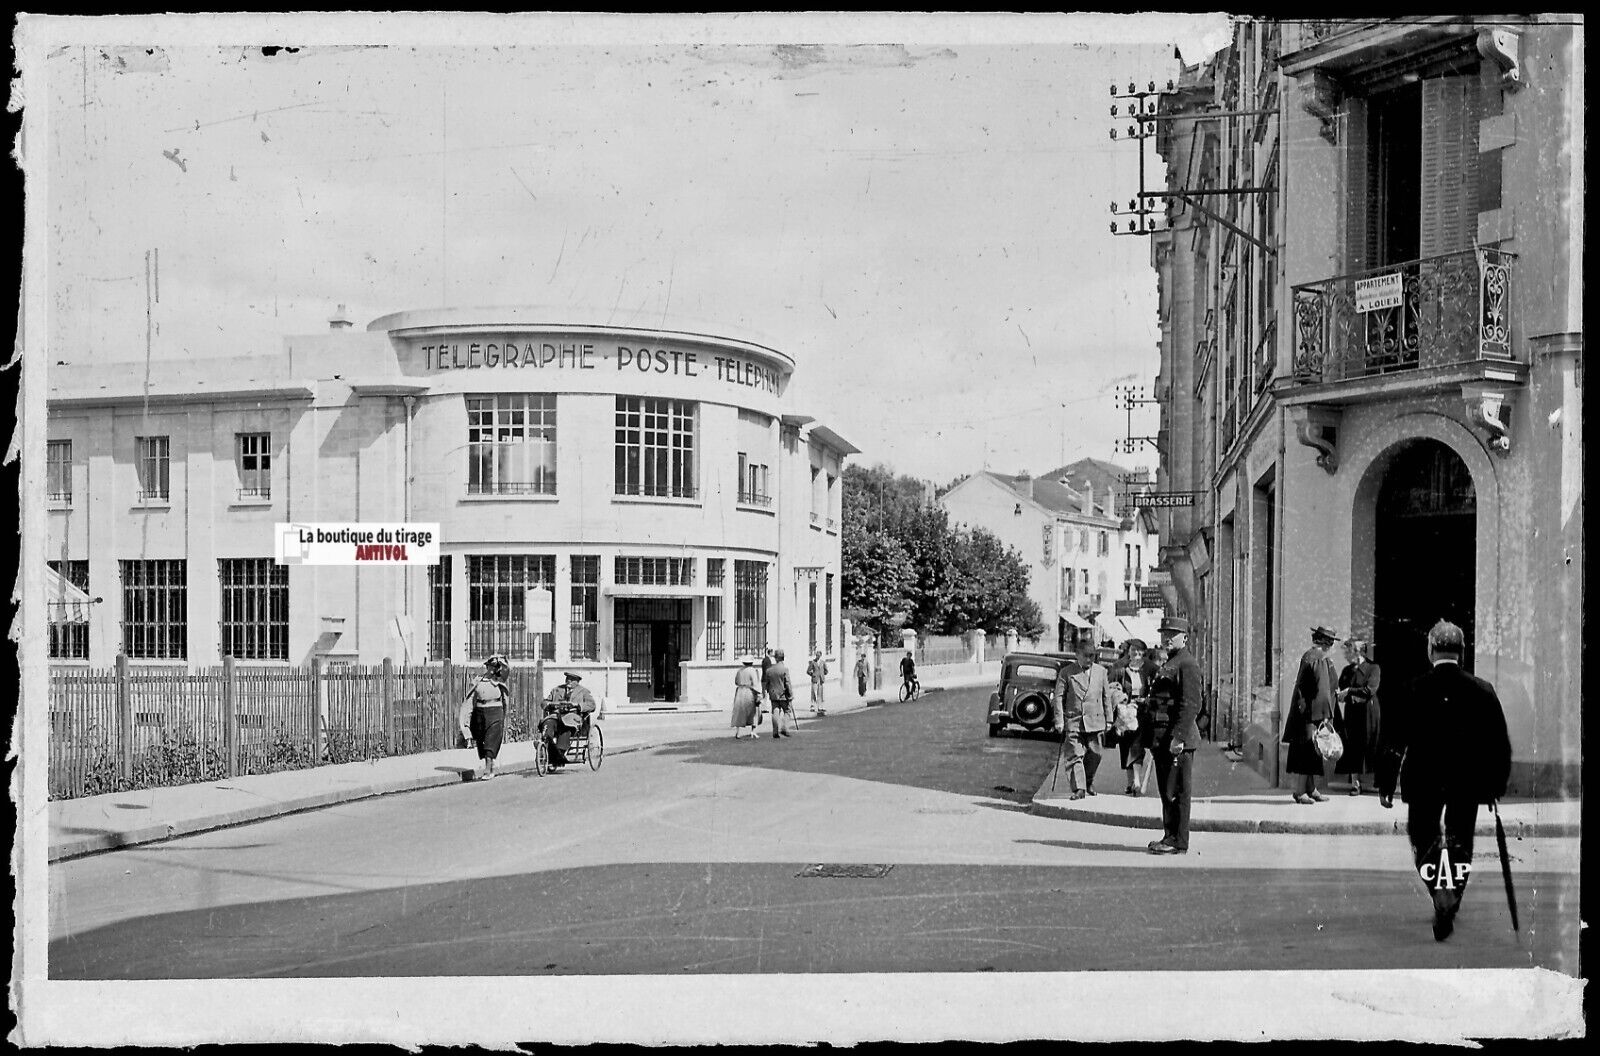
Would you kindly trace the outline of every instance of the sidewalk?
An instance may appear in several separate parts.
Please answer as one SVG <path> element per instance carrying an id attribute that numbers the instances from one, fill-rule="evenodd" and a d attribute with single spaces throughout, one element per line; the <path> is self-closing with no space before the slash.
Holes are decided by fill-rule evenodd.
<path id="1" fill-rule="evenodd" d="M 123 847 L 137 845 L 374 796 L 456 784 L 469 780 L 477 765 L 476 754 L 467 748 L 239 777 L 195 784 L 49 801 L 49 862 Z M 601 720 L 606 758 L 671 743 L 731 735 L 727 710 L 607 715 Z M 899 689 L 897 684 L 887 690 L 869 690 L 865 697 L 832 688 L 825 715 L 837 715 L 883 704 Z M 499 755 L 497 769 L 508 774 L 533 769 L 534 741 L 506 742 Z M 987 675 L 953 677 L 925 684 L 925 691 L 985 684 L 992 680 Z M 804 696 L 795 703 L 800 724 L 816 721 Z"/>
<path id="2" fill-rule="evenodd" d="M 1288 789 L 1273 788 L 1269 781 L 1241 762 L 1231 761 L 1220 744 L 1204 743 L 1194 754 L 1191 831 L 1364 835 L 1405 833 L 1406 807 L 1396 796 L 1394 808 L 1383 808 L 1370 788 L 1359 797 L 1348 796 L 1348 781 L 1341 775 L 1319 786 L 1328 800 L 1312 805 L 1295 804 Z M 1161 807 L 1153 776 L 1140 797 L 1124 795 L 1125 778 L 1114 748 L 1105 752 L 1097 778 L 1097 796 L 1071 801 L 1066 775 L 1052 770 L 1033 797 L 1034 814 L 1108 825 L 1161 830 Z M 1500 813 L 1508 838 L 1578 836 L 1581 831 L 1581 802 L 1574 800 L 1543 800 L 1512 799 L 1500 803 Z M 1476 834 L 1493 837 L 1494 817 L 1486 807 L 1480 811 Z"/>

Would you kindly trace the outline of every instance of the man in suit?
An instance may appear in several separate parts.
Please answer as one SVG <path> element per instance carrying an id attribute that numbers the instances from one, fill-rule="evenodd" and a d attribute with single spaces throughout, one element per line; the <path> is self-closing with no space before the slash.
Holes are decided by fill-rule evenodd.
<path id="1" fill-rule="evenodd" d="M 1058 699 L 1063 719 L 1057 724 L 1064 738 L 1065 763 L 1072 801 L 1095 795 L 1092 784 L 1100 762 L 1100 743 L 1104 731 L 1110 727 L 1112 716 L 1107 671 L 1095 661 L 1095 648 L 1091 641 L 1079 645 L 1076 667 L 1063 667 L 1058 678 Z"/>
<path id="2" fill-rule="evenodd" d="M 1434 937 L 1441 942 L 1450 935 L 1471 868 L 1474 832 L 1479 804 L 1491 803 L 1505 795 L 1512 756 L 1508 730 L 1500 702 L 1493 685 L 1462 670 L 1461 661 L 1465 651 L 1464 633 L 1457 625 L 1441 620 L 1428 632 L 1427 645 L 1432 669 L 1403 689 L 1385 713 L 1382 737 L 1388 750 L 1402 757 L 1398 777 L 1408 812 L 1407 828 L 1416 866 L 1434 901 Z M 1380 789 L 1380 795 L 1393 796 L 1392 772 Z"/>
<path id="3" fill-rule="evenodd" d="M 1158 631 L 1168 656 L 1151 681 L 1150 706 L 1152 721 L 1152 751 L 1162 807 L 1164 836 L 1148 845 L 1152 854 L 1184 854 L 1188 849 L 1193 757 L 1200 740 L 1197 723 L 1203 696 L 1202 675 L 1193 654 L 1188 651 L 1188 620 L 1178 617 L 1163 618 Z"/>
<path id="4" fill-rule="evenodd" d="M 790 736 L 788 724 L 792 724 L 792 710 L 793 691 L 783 649 L 776 649 L 773 654 L 774 663 L 763 672 L 762 679 L 763 690 L 769 701 L 772 712 L 773 737 Z"/>
<path id="5" fill-rule="evenodd" d="M 544 708 L 545 715 L 540 724 L 541 733 L 550 747 L 550 766 L 553 771 L 566 766 L 566 755 L 573 733 L 582 729 L 597 708 L 597 704 L 587 689 L 581 686 L 581 674 L 566 671 L 562 685 L 556 687 L 548 694 Z"/>

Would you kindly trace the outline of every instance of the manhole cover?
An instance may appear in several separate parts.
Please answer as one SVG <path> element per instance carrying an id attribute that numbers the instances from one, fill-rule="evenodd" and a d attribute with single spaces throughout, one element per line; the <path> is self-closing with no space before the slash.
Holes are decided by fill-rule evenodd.
<path id="1" fill-rule="evenodd" d="M 882 878 L 893 868 L 893 864 L 817 864 L 809 866 L 796 874 L 797 878 L 813 878 L 817 877 L 834 878 Z"/>

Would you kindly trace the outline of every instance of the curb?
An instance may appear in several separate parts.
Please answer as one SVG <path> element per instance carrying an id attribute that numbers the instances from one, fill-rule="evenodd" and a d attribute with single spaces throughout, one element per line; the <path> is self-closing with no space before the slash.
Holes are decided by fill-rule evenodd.
<path id="1" fill-rule="evenodd" d="M 1295 822 L 1273 819 L 1204 819 L 1191 816 L 1190 831 L 1279 834 L 1334 835 L 1404 835 L 1406 831 L 1403 815 L 1388 821 L 1358 822 Z M 1039 816 L 1121 827 L 1159 830 L 1163 827 L 1160 817 L 1137 816 L 1055 804 L 1035 796 L 1028 811 Z M 1513 819 L 1505 824 L 1508 839 L 1563 837 L 1581 836 L 1581 823 L 1563 822 L 1529 822 Z M 1493 838 L 1496 832 L 1491 815 L 1479 820 L 1474 836 Z"/>

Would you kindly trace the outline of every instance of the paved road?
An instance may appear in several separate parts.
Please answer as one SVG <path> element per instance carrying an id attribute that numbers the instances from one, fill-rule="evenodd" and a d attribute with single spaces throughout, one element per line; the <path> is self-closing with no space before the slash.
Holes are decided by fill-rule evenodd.
<path id="1" fill-rule="evenodd" d="M 1056 742 L 1017 735 L 990 740 L 979 718 L 983 693 L 967 690 L 810 722 L 793 739 L 698 742 L 610 758 L 598 773 L 580 769 L 377 799 L 53 865 L 50 973 L 57 978 L 1023 970 L 1517 966 L 1535 963 L 1576 973 L 1576 841 L 1522 841 L 1517 848 L 1525 938 L 1512 939 L 1497 874 L 1476 880 L 1456 936 L 1443 946 L 1430 940 L 1427 904 L 1398 838 L 1206 834 L 1185 858 L 1153 859 L 1141 852 L 1148 833 L 1034 817 L 1023 803 L 1054 762 Z M 892 866 L 880 876 L 805 876 L 816 864 Z"/>

